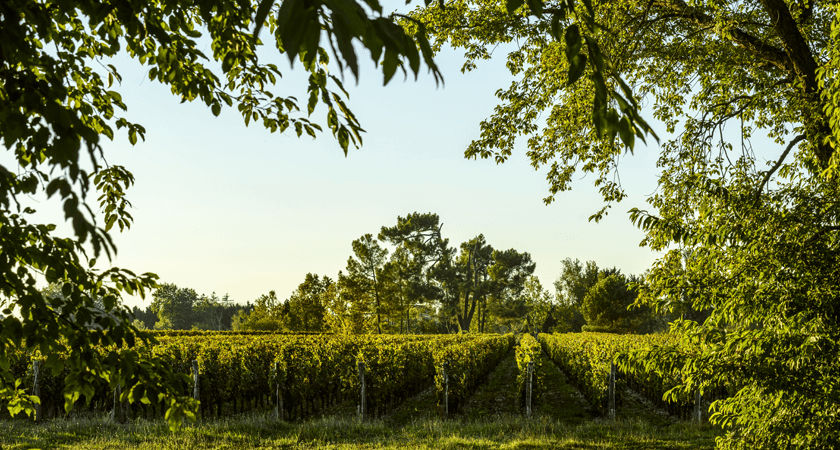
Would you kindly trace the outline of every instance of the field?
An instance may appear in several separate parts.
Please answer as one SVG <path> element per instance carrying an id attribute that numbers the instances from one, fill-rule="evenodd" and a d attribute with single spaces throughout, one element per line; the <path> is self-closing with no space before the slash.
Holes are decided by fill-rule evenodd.
<path id="1" fill-rule="evenodd" d="M 713 447 L 716 431 L 707 424 L 688 421 L 682 411 L 690 405 L 668 411 L 649 398 L 656 388 L 641 389 L 643 380 L 619 374 L 616 380 L 616 418 L 611 420 L 604 402 L 609 401 L 609 383 L 604 378 L 603 364 L 615 348 L 625 352 L 633 341 L 646 346 L 651 337 L 587 334 L 527 336 L 523 335 L 401 336 L 255 335 L 215 334 L 158 336 L 158 344 L 149 347 L 148 354 L 166 358 L 189 374 L 193 359 L 199 364 L 200 420 L 170 433 L 155 404 L 124 409 L 129 417 L 123 424 L 109 419 L 108 392 L 97 393 L 97 401 L 67 417 L 49 411 L 50 396 L 58 394 L 58 379 L 44 378 L 44 415 L 56 415 L 37 424 L 21 419 L 3 419 L 2 448 L 49 447 L 120 448 L 281 447 L 394 447 L 545 448 L 560 447 L 583 448 L 686 448 Z M 364 381 L 358 363 L 363 362 Z M 189 393 L 196 386 L 183 386 Z M 527 402 L 530 383 L 531 405 Z"/>

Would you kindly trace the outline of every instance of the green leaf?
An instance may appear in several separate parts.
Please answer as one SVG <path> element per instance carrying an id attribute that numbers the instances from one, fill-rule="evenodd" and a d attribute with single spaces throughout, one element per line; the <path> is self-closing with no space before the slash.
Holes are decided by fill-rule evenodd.
<path id="1" fill-rule="evenodd" d="M 258 38 L 262 27 L 275 0 L 261 0 L 257 8 L 254 21 L 256 25 L 253 33 L 254 39 Z"/>
<path id="2" fill-rule="evenodd" d="M 543 10 L 543 1 L 541 0 L 527 0 L 527 1 L 529 8 L 533 14 L 538 15 L 542 14 Z"/>
<path id="3" fill-rule="evenodd" d="M 564 35 L 564 40 L 566 45 L 565 52 L 568 60 L 571 61 L 574 57 L 580 53 L 583 43 L 579 27 L 575 22 L 566 28 Z"/>
<path id="4" fill-rule="evenodd" d="M 633 126 L 627 116 L 622 116 L 618 124 L 619 135 L 622 141 L 625 145 L 632 152 L 634 148 L 635 139 L 635 135 L 633 130 Z"/>
<path id="5" fill-rule="evenodd" d="M 579 78 L 583 75 L 586 65 L 587 60 L 585 54 L 579 53 L 572 58 L 569 62 L 569 67 L 567 85 L 571 85 L 577 82 Z"/>
<path id="6" fill-rule="evenodd" d="M 506 8 L 509 13 L 513 13 L 520 7 L 524 4 L 524 0 L 506 0 Z"/>

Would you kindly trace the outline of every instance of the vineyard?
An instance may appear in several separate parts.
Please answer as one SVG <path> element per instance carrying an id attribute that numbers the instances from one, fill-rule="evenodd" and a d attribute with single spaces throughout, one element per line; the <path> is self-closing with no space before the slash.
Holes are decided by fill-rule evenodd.
<path id="1" fill-rule="evenodd" d="M 150 341 L 139 344 L 140 358 L 157 358 L 184 375 L 181 390 L 199 400 L 201 417 L 220 416 L 273 407 L 276 417 L 283 419 L 299 419 L 322 411 L 340 402 L 357 401 L 361 413 L 379 415 L 395 404 L 433 385 L 442 410 L 457 410 L 459 404 L 513 346 L 513 335 L 329 335 L 307 334 L 187 332 L 160 332 L 147 335 Z M 63 372 L 39 371 L 37 383 L 43 417 L 62 415 L 64 402 Z M 11 358 L 16 375 L 32 386 L 35 381 L 34 369 L 50 355 L 27 355 L 21 352 Z M 112 389 L 103 381 L 85 408 L 93 410 L 117 409 Z M 132 416 L 160 417 L 165 409 L 162 403 L 152 398 L 148 403 L 130 406 Z M 359 395 L 364 388 L 363 402 Z"/>
<path id="2" fill-rule="evenodd" d="M 603 416 L 611 415 L 610 409 L 622 408 L 629 395 L 638 395 L 675 416 L 685 418 L 708 406 L 708 402 L 697 404 L 697 398 L 673 397 L 670 402 L 663 401 L 663 395 L 679 382 L 677 376 L 662 376 L 666 371 L 628 363 L 627 355 L 639 349 L 672 344 L 668 335 L 619 335 L 596 333 L 521 335 L 464 334 L 456 335 L 354 335 L 205 332 L 152 332 L 136 347 L 141 358 L 156 358 L 183 375 L 180 388 L 183 395 L 193 396 L 200 404 L 199 413 L 202 418 L 224 417 L 248 411 L 270 411 L 276 419 L 292 421 L 323 413 L 338 405 L 351 405 L 360 417 L 380 417 L 404 401 L 425 391 L 433 391 L 436 413 L 442 415 L 455 414 L 504 358 L 512 354 L 515 361 L 516 379 L 511 381 L 520 411 L 530 416 L 548 386 L 546 371 L 555 364 L 596 411 Z M 51 355 L 28 355 L 20 352 L 11 359 L 16 375 L 40 394 L 42 417 L 63 416 L 64 394 L 63 373 L 35 369 Z M 123 411 L 126 416 L 152 419 L 162 416 L 166 408 L 158 398 L 126 405 L 118 402 L 113 387 L 104 381 L 80 409 L 95 411 Z"/>

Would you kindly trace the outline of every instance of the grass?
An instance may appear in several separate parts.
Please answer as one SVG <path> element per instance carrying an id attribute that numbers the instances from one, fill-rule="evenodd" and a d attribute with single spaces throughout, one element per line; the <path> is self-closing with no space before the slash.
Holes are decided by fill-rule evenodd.
<path id="1" fill-rule="evenodd" d="M 57 419 L 41 426 L 22 421 L 13 421 L 0 424 L 6 431 L 0 435 L 0 445 L 3 449 L 32 448 L 130 448 L 147 449 L 170 448 L 502 448 L 571 448 L 588 449 L 611 448 L 713 448 L 715 432 L 709 427 L 682 423 L 660 426 L 641 421 L 622 420 L 611 422 L 597 419 L 573 425 L 541 416 L 529 420 L 519 415 L 494 415 L 490 421 L 463 417 L 453 419 L 425 418 L 395 427 L 382 418 L 363 422 L 351 418 L 327 417 L 296 423 L 277 422 L 262 415 L 245 415 L 188 426 L 177 432 L 170 432 L 162 421 L 137 420 L 124 425 L 107 423 L 97 419 Z"/>
<path id="2" fill-rule="evenodd" d="M 707 425 L 697 425 L 663 417 L 655 412 L 645 412 L 643 406 L 629 409 L 614 422 L 600 418 L 591 410 L 578 391 L 568 383 L 563 373 L 550 363 L 545 366 L 545 391 L 541 395 L 531 419 L 524 417 L 515 394 L 516 365 L 512 354 L 505 358 L 458 413 L 447 419 L 437 416 L 434 394 L 430 389 L 408 400 L 383 417 L 360 421 L 342 408 L 334 409 L 333 415 L 296 422 L 274 421 L 268 413 L 251 413 L 187 425 L 178 432 L 170 432 L 163 421 L 138 419 L 122 424 L 107 423 L 102 415 L 52 420 L 40 425 L 21 420 L 0 421 L 0 449 L 34 448 L 134 448 L 138 449 L 185 448 L 369 448 L 515 448 L 519 449 L 558 448 L 591 449 L 614 448 L 712 448 L 717 431 Z"/>

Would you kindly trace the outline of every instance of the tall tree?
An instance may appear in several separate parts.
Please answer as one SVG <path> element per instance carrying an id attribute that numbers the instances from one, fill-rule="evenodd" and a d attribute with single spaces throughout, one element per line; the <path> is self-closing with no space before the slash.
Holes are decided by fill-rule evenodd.
<path id="1" fill-rule="evenodd" d="M 515 294 L 511 293 L 507 295 L 492 296 L 488 302 L 488 310 L 490 318 L 496 325 L 496 331 L 504 332 L 508 331 L 551 332 L 542 325 L 549 319 L 550 309 L 553 304 L 550 292 L 545 290 L 537 277 L 530 275 L 522 284 L 522 289 Z"/>
<path id="2" fill-rule="evenodd" d="M 358 295 L 354 300 L 360 304 L 369 304 L 376 319 L 376 333 L 382 333 L 382 310 L 383 306 L 382 291 L 382 282 L 381 275 L 389 252 L 382 248 L 376 239 L 370 234 L 366 234 L 352 242 L 353 255 L 348 259 L 346 268 L 351 287 L 357 291 Z"/>
<path id="3" fill-rule="evenodd" d="M 400 328 L 409 333 L 412 309 L 423 308 L 431 303 L 439 303 L 441 296 L 441 288 L 434 275 L 437 266 L 452 253 L 448 246 L 448 239 L 443 238 L 441 232 L 442 226 L 438 214 L 413 212 L 404 217 L 398 217 L 397 224 L 391 227 L 382 227 L 378 237 L 396 247 L 388 264 L 388 272 L 393 283 L 390 290 L 393 294 L 393 299 L 401 315 L 399 322 L 406 325 Z"/>
<path id="4" fill-rule="evenodd" d="M 596 283 L 587 292 L 581 309 L 587 324 L 583 330 L 627 333 L 631 332 L 642 333 L 654 331 L 658 324 L 656 319 L 651 313 L 650 309 L 646 306 L 634 307 L 638 293 L 638 286 L 641 280 L 633 276 L 627 277 L 620 273 L 602 273 Z"/>
<path id="5" fill-rule="evenodd" d="M 254 301 L 253 305 L 246 305 L 246 308 L 240 309 L 232 318 L 232 328 L 235 330 L 253 330 L 278 331 L 286 329 L 285 318 L 288 313 L 288 304 L 280 301 L 277 296 L 275 291 L 271 290 L 266 294 L 262 294 Z"/>
<path id="6" fill-rule="evenodd" d="M 480 300 L 478 332 L 485 332 L 488 318 L 488 297 L 494 301 L 498 306 L 503 306 L 497 312 L 506 311 L 509 315 L 514 315 L 527 320 L 529 307 L 526 298 L 521 295 L 526 283 L 534 272 L 536 265 L 531 259 L 530 254 L 526 252 L 520 252 L 514 249 L 510 249 L 502 251 L 497 250 L 492 253 L 492 265 L 487 269 L 490 282 L 488 290 Z"/>
<path id="7" fill-rule="evenodd" d="M 360 278 L 347 276 L 339 271 L 337 283 L 337 292 L 334 305 L 331 309 L 337 328 L 347 333 L 360 334 L 376 330 L 375 312 L 369 294 L 365 289 L 367 284 Z"/>
<path id="8" fill-rule="evenodd" d="M 459 256 L 452 260 L 445 261 L 443 266 L 437 272 L 438 279 L 442 281 L 443 287 L 445 292 L 444 301 L 445 310 L 453 312 L 460 330 L 465 332 L 470 330 L 473 323 L 473 319 L 482 301 L 490 291 L 490 283 L 488 270 L 492 262 L 493 248 L 487 244 L 484 236 L 480 234 L 474 238 L 461 244 Z"/>

